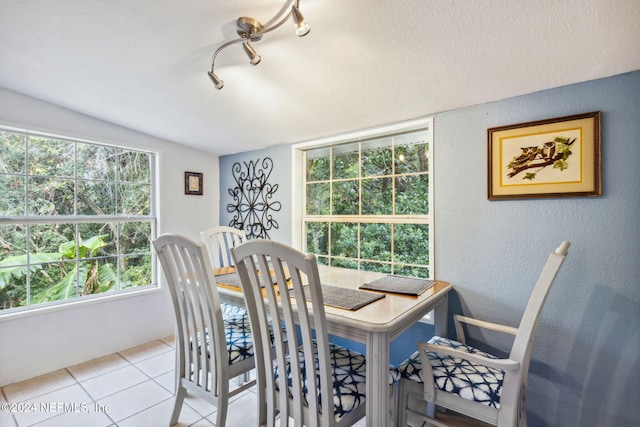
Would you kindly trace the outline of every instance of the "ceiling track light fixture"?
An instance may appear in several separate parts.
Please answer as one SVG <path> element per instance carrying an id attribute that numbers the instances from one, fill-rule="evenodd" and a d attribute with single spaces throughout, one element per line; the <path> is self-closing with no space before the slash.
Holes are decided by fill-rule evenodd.
<path id="1" fill-rule="evenodd" d="M 230 46 L 242 42 L 244 50 L 250 60 L 251 65 L 258 65 L 261 61 L 261 56 L 256 52 L 251 43 L 262 40 L 263 35 L 280 27 L 291 17 L 294 23 L 296 29 L 296 33 L 299 37 L 303 37 L 309 33 L 310 29 L 299 9 L 299 0 L 287 0 L 291 7 L 283 7 L 280 12 L 281 16 L 276 15 L 268 22 L 277 21 L 274 25 L 265 28 L 259 20 L 248 17 L 239 17 L 236 24 L 239 38 L 227 42 L 221 45 L 215 52 L 212 57 L 212 61 L 211 70 L 207 73 L 218 91 L 224 87 L 224 82 L 214 73 L 215 59 L 220 52 Z"/>

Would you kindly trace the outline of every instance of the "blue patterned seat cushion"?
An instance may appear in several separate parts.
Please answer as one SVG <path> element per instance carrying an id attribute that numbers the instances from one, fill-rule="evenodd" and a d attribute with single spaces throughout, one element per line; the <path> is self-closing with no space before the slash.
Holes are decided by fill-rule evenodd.
<path id="1" fill-rule="evenodd" d="M 366 377 L 366 363 L 365 356 L 358 352 L 330 343 L 329 346 L 334 390 L 333 395 L 334 408 L 336 421 L 340 420 L 346 415 L 365 403 Z M 304 382 L 303 391 L 305 402 L 307 402 L 308 391 L 306 384 L 306 373 L 304 356 L 300 352 L 301 368 Z M 398 369 L 390 364 L 389 371 L 389 384 L 396 382 L 400 376 Z M 287 361 L 288 387 L 288 395 L 292 396 L 291 366 Z M 316 369 L 316 380 L 319 388 L 320 376 L 318 358 L 313 361 Z M 275 370 L 276 390 L 280 390 L 278 379 L 279 375 L 277 366 Z M 320 405 L 322 408 L 322 396 L 320 396 Z"/>
<path id="2" fill-rule="evenodd" d="M 243 307 L 237 306 L 227 303 L 221 303 L 222 313 L 223 317 L 226 318 L 238 316 L 246 316 L 247 314 L 247 310 Z"/>
<path id="3" fill-rule="evenodd" d="M 254 355 L 254 351 L 253 338 L 250 332 L 250 327 L 249 320 L 247 315 L 239 315 L 237 316 L 231 316 L 223 318 L 229 359 L 229 364 L 237 363 Z M 200 335 L 198 333 L 197 340 L 200 349 Z M 208 340 L 208 331 L 207 333 L 207 342 Z"/>
<path id="4" fill-rule="evenodd" d="M 223 317 L 227 346 L 229 357 L 229 364 L 237 363 L 254 355 L 254 343 L 250 328 L 250 324 L 247 312 L 241 307 L 239 307 L 241 311 L 235 316 L 229 315 Z M 200 336 L 198 333 L 197 341 L 200 350 Z M 208 331 L 207 333 L 207 342 L 208 340 Z"/>
<path id="5" fill-rule="evenodd" d="M 500 408 L 500 394 L 504 377 L 504 371 L 445 355 L 440 355 L 433 352 L 426 352 L 434 374 L 435 386 L 439 389 L 446 392 L 456 394 L 463 398 L 479 402 L 494 408 Z M 415 352 L 403 362 L 398 367 L 403 378 L 422 383 L 421 374 L 422 368 L 419 353 Z M 428 343 L 446 346 L 463 352 L 476 354 L 495 359 L 494 356 L 457 341 L 435 336 Z"/>
<path id="6" fill-rule="evenodd" d="M 253 337 L 251 333 L 248 315 L 245 313 L 237 316 L 229 317 L 224 319 L 227 346 L 229 355 L 229 363 L 232 364 L 248 358 L 254 356 L 254 348 Z"/>

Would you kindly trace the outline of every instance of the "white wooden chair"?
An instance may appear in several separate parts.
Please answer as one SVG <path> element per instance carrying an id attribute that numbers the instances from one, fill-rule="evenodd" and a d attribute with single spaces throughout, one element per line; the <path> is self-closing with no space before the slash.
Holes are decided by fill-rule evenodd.
<path id="1" fill-rule="evenodd" d="M 231 249 L 246 240 L 246 235 L 244 231 L 239 229 L 227 226 L 214 226 L 201 232 L 200 236 L 206 247 L 214 270 L 222 268 L 234 267 L 234 265 L 231 253 Z M 227 303 L 222 303 L 223 316 L 229 316 L 246 315 L 246 310 L 242 307 L 235 306 Z"/>
<path id="2" fill-rule="evenodd" d="M 430 414 L 416 413 L 409 400 L 425 401 L 438 407 L 445 408 L 496 426 L 526 426 L 525 394 L 531 353 L 540 314 L 549 290 L 566 255 L 570 243 L 565 240 L 549 257 L 535 286 L 518 327 L 509 327 L 458 315 L 454 316 L 458 341 L 436 336 L 427 343 L 418 342 L 418 351 L 399 365 L 401 376 L 399 388 L 399 426 L 406 426 L 408 413 L 428 425 L 442 426 L 447 424 L 434 418 L 433 407 L 429 409 Z M 514 340 L 508 359 L 501 359 L 465 344 L 463 323 L 514 335 Z"/>
<path id="3" fill-rule="evenodd" d="M 246 235 L 244 231 L 233 227 L 225 226 L 214 226 L 200 233 L 201 238 L 208 250 L 212 263 L 214 269 L 235 266 L 231 254 L 231 249 L 246 240 Z"/>
<path id="4" fill-rule="evenodd" d="M 323 299 L 315 255 L 306 255 L 281 243 L 259 239 L 246 242 L 232 250 L 238 272 L 240 277 L 256 345 L 261 351 L 256 352 L 256 361 L 259 425 L 275 426 L 279 417 L 282 426 L 293 420 L 294 426 L 349 426 L 365 415 L 365 385 L 366 363 L 364 355 L 329 342 Z M 398 371 L 391 366 L 390 384 L 397 380 Z M 272 338 L 274 347 L 262 344 Z M 282 324 L 282 329 L 269 327 L 273 324 Z"/>
<path id="5" fill-rule="evenodd" d="M 177 422 L 187 392 L 203 397 L 217 406 L 216 426 L 224 426 L 226 417 L 229 398 L 254 385 L 255 381 L 248 382 L 230 391 L 229 379 L 245 374 L 254 368 L 254 347 L 247 316 L 230 316 L 223 318 L 219 296 L 213 278 L 213 270 L 204 246 L 179 235 L 164 234 L 155 240 L 154 245 L 163 269 L 171 295 L 176 318 L 176 400 L 170 422 L 170 426 Z"/>

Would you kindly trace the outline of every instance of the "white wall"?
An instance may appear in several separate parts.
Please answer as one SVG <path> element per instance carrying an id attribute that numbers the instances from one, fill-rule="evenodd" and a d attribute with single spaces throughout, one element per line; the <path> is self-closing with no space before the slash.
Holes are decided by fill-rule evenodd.
<path id="1" fill-rule="evenodd" d="M 132 296 L 111 298 L 88 304 L 78 304 L 52 310 L 41 310 L 38 314 L 15 316 L 0 313 L 0 386 L 5 385 L 141 344 L 173 333 L 174 317 L 168 293 L 163 286 L 162 290 L 148 292 Z M 0 124 L 100 142 L 159 151 L 160 174 L 159 197 L 160 226 L 159 233 L 170 232 L 183 234 L 193 239 L 199 239 L 199 231 L 218 223 L 219 213 L 219 185 L 218 160 L 216 156 L 124 128 L 0 88 Z M 184 195 L 184 171 L 204 172 L 204 196 Z"/>

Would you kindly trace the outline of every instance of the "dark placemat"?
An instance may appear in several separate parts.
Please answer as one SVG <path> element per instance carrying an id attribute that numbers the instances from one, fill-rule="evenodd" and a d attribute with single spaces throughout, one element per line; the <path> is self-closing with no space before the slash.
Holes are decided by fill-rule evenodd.
<path id="1" fill-rule="evenodd" d="M 388 292 L 395 293 L 418 296 L 435 284 L 436 281 L 416 278 L 392 275 L 388 275 L 384 277 L 371 282 L 363 284 L 360 289 Z"/>
<path id="2" fill-rule="evenodd" d="M 330 306 L 343 309 L 355 311 L 373 302 L 385 297 L 386 295 L 369 292 L 327 285 L 321 285 L 324 304 Z M 304 287 L 306 296 L 308 285 Z M 306 299 L 311 300 L 308 296 Z"/>
<path id="3" fill-rule="evenodd" d="M 228 274 L 215 275 L 215 282 L 221 284 L 239 288 L 241 288 L 241 280 L 239 277 L 238 273 L 226 273 Z M 264 285 L 261 280 L 261 286 L 264 287 Z M 287 281 L 290 281 L 290 278 L 287 278 Z M 275 282 L 274 285 L 278 285 Z"/>
<path id="4" fill-rule="evenodd" d="M 220 283 L 225 285 L 229 285 L 234 287 L 241 288 L 241 281 L 239 275 L 236 273 L 229 273 L 227 274 L 216 275 L 215 277 L 215 281 L 216 283 Z"/>

